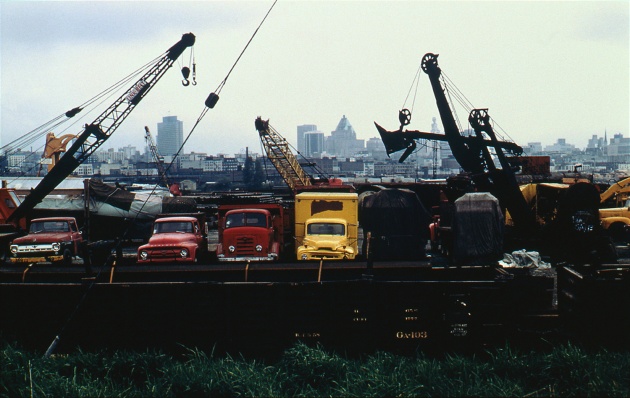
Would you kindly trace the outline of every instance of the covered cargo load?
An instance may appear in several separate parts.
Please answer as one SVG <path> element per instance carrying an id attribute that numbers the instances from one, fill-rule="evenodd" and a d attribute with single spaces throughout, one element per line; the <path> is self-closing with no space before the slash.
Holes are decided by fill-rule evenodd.
<path id="1" fill-rule="evenodd" d="M 431 217 L 415 192 L 407 189 L 384 189 L 376 192 L 366 192 L 360 196 L 359 216 L 360 224 L 363 229 L 364 243 L 363 253 L 366 254 L 367 246 L 366 238 L 369 232 L 372 237 L 370 248 L 372 259 L 379 260 L 412 260 L 424 258 L 426 254 L 425 250 L 429 233 L 429 225 Z"/>
<path id="2" fill-rule="evenodd" d="M 454 202 L 454 213 L 452 223 L 453 255 L 453 263 L 458 266 L 467 265 L 481 265 L 497 261 L 503 256 L 504 217 L 497 198 L 488 193 L 466 193 Z"/>

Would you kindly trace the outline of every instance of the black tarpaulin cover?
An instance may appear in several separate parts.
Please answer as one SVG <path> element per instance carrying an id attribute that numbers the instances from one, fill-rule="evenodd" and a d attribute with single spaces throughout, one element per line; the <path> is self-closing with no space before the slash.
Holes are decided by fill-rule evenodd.
<path id="1" fill-rule="evenodd" d="M 497 199 L 489 193 L 467 193 L 455 201 L 455 212 L 453 216 L 452 230 L 453 240 L 453 262 L 458 265 L 476 265 L 488 261 L 495 261 L 502 258 L 503 246 L 504 217 Z"/>
<path id="2" fill-rule="evenodd" d="M 375 258 L 380 259 L 409 259 L 420 258 L 425 255 L 425 247 L 428 237 L 428 228 L 430 220 L 430 216 L 414 191 L 403 189 L 384 189 L 373 193 L 363 194 L 360 199 L 359 216 L 360 223 L 364 233 L 365 238 L 370 231 L 374 238 L 372 250 Z"/>

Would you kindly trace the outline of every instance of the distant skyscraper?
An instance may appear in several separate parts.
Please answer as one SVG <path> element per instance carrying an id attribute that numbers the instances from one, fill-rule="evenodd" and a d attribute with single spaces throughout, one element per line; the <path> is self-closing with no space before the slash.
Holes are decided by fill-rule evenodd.
<path id="1" fill-rule="evenodd" d="M 309 131 L 304 134 L 304 138 L 305 148 L 303 152 L 300 152 L 306 157 L 319 157 L 324 150 L 324 133 L 317 131 Z"/>
<path id="2" fill-rule="evenodd" d="M 180 149 L 183 143 L 183 122 L 178 120 L 177 121 L 177 116 L 164 116 L 162 122 L 158 123 L 157 128 L 158 133 L 157 138 L 157 148 L 161 156 L 171 156 L 176 154 Z M 184 153 L 183 148 L 180 153 Z"/>
<path id="3" fill-rule="evenodd" d="M 303 125 L 297 126 L 297 148 L 300 153 L 304 155 L 306 151 L 305 142 L 304 137 L 305 133 L 318 130 L 316 125 L 306 124 L 308 125 Z"/>
<path id="4" fill-rule="evenodd" d="M 365 141 L 356 139 L 356 132 L 344 114 L 339 122 L 337 127 L 326 140 L 326 149 L 329 154 L 344 158 L 353 156 L 357 153 L 365 149 Z"/>

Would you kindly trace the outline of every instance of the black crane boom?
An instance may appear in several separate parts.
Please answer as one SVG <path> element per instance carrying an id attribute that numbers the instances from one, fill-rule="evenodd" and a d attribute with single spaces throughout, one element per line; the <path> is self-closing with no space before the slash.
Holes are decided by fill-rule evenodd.
<path id="1" fill-rule="evenodd" d="M 183 35 L 181 40 L 168 49 L 164 55 L 136 82 L 90 124 L 85 124 L 84 129 L 56 165 L 30 193 L 8 219 L 10 221 L 18 219 L 26 215 L 30 211 L 61 182 L 68 176 L 108 139 L 137 105 L 141 101 L 184 51 L 188 47 L 192 46 L 195 41 L 195 37 L 191 32 Z"/>
<path id="2" fill-rule="evenodd" d="M 535 227 L 535 219 L 520 191 L 514 172 L 515 167 L 507 157 L 506 153 L 517 156 L 522 155 L 523 149 L 514 143 L 498 140 L 492 128 L 487 109 L 472 109 L 468 119 L 476 135 L 466 136 L 461 134 L 457 125 L 440 79 L 442 73 L 437 61 L 438 54 L 426 53 L 422 59 L 421 66 L 424 72 L 428 75 L 444 129 L 444 134 L 437 134 L 414 131 L 403 131 L 402 127 L 397 131 L 387 131 L 375 123 L 388 153 L 406 149 L 400 160 L 402 163 L 416 147 L 414 139 L 429 139 L 447 141 L 455 158 L 464 171 L 470 174 L 478 190 L 492 193 L 510 213 L 517 227 L 526 231 L 532 231 Z M 495 164 L 490 148 L 494 148 L 501 167 Z"/>

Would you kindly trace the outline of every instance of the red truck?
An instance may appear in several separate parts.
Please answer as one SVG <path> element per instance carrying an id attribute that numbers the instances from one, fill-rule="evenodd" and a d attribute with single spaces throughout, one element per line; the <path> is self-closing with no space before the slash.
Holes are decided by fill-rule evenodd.
<path id="1" fill-rule="evenodd" d="M 284 235 L 288 225 L 290 229 L 290 221 L 286 218 L 282 204 L 252 204 L 244 205 L 221 205 L 218 209 L 218 234 L 217 257 L 219 261 L 276 261 L 281 256 L 285 242 Z"/>
<path id="2" fill-rule="evenodd" d="M 182 263 L 193 263 L 197 262 L 207 254 L 208 248 L 207 233 L 205 219 L 205 215 L 200 213 L 193 215 L 163 216 L 156 219 L 154 223 L 153 234 L 148 243 L 139 247 L 137 254 L 137 261 L 139 264 L 184 262 Z"/>
<path id="3" fill-rule="evenodd" d="M 40 218 L 31 220 L 28 235 L 14 239 L 10 246 L 10 261 L 14 263 L 27 262 L 31 263 L 48 261 L 67 265 L 71 265 L 74 257 L 80 255 L 83 242 L 83 237 L 77 226 L 77 223 L 74 217 L 51 217 L 47 218 Z"/>

